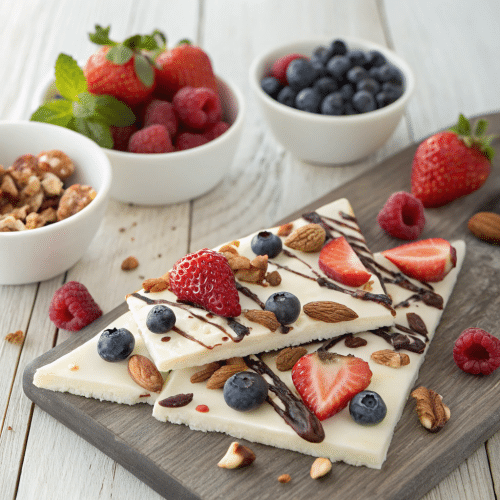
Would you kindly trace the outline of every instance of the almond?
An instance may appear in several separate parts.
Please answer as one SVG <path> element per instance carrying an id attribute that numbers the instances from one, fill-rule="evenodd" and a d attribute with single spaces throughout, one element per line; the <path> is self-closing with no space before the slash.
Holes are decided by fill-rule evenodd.
<path id="1" fill-rule="evenodd" d="M 282 237 L 286 237 L 290 235 L 293 230 L 293 223 L 286 223 L 286 224 L 279 226 L 278 230 L 277 231 L 277 235 Z"/>
<path id="2" fill-rule="evenodd" d="M 317 458 L 313 463 L 310 471 L 310 475 L 312 479 L 317 479 L 324 476 L 330 472 L 332 468 L 332 462 L 327 458 Z"/>
<path id="3" fill-rule="evenodd" d="M 408 365 L 410 362 L 409 354 L 397 352 L 393 350 L 389 349 L 384 349 L 372 353 L 371 359 L 377 363 L 383 365 L 393 368 L 399 368 Z"/>
<path id="4" fill-rule="evenodd" d="M 494 244 L 500 244 L 500 215 L 490 212 L 478 212 L 468 222 L 468 229 L 478 238 L 486 242 Z"/>
<path id="5" fill-rule="evenodd" d="M 230 446 L 224 457 L 221 459 L 217 465 L 222 468 L 231 469 L 235 469 L 247 466 L 251 464 L 255 460 L 256 456 L 251 449 L 238 443 L 239 442 L 233 442 Z"/>
<path id="6" fill-rule="evenodd" d="M 358 318 L 358 314 L 353 310 L 342 304 L 330 301 L 319 301 L 307 303 L 303 307 L 304 313 L 313 319 L 314 319 L 328 323 L 336 323 L 344 321 L 350 321 Z"/>
<path id="7" fill-rule="evenodd" d="M 197 383 L 205 381 L 209 379 L 213 374 L 216 370 L 220 368 L 220 364 L 217 362 L 213 362 L 203 366 L 200 370 L 194 373 L 190 378 L 190 383 Z"/>
<path id="8" fill-rule="evenodd" d="M 289 347 L 280 351 L 276 358 L 276 366 L 279 371 L 286 371 L 291 370 L 297 361 L 303 356 L 307 354 L 307 349 L 303 347 Z"/>
<path id="9" fill-rule="evenodd" d="M 248 310 L 244 311 L 244 317 L 250 321 L 260 324 L 265 327 L 274 332 L 281 326 L 275 315 L 272 311 L 258 310 Z"/>
<path id="10" fill-rule="evenodd" d="M 242 371 L 245 371 L 247 367 L 245 364 L 227 364 L 222 366 L 214 372 L 208 380 L 206 386 L 209 389 L 218 389 L 223 388 L 226 381 L 233 375 Z"/>
<path id="11" fill-rule="evenodd" d="M 326 236 L 326 232 L 321 225 L 313 223 L 307 224 L 298 228 L 285 240 L 284 244 L 290 248 L 305 252 L 316 252 L 320 251 L 324 244 Z"/>
<path id="12" fill-rule="evenodd" d="M 137 258 L 134 256 L 130 256 L 123 260 L 123 261 L 121 265 L 121 269 L 124 270 L 131 270 L 135 269 L 139 266 L 139 262 Z"/>
<path id="13" fill-rule="evenodd" d="M 163 383 L 163 378 L 158 370 L 151 360 L 144 356 L 136 354 L 130 357 L 128 363 L 128 370 L 131 377 L 136 383 L 145 389 L 152 392 L 158 392 L 162 389 Z"/>
<path id="14" fill-rule="evenodd" d="M 416 400 L 417 408 L 417 413 L 422 426 L 431 432 L 438 432 L 452 416 L 450 410 L 442 401 L 442 396 L 431 389 L 420 386 L 411 393 L 411 396 Z"/>

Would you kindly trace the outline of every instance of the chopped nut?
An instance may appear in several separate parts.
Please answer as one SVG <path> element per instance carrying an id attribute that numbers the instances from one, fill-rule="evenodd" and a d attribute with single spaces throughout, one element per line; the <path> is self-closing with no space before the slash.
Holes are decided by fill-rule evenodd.
<path id="1" fill-rule="evenodd" d="M 7 198 L 10 202 L 16 202 L 19 196 L 19 191 L 12 177 L 8 174 L 3 176 L 2 182 L 0 186 L 0 191 L 3 197 Z"/>
<path id="2" fill-rule="evenodd" d="M 123 260 L 123 261 L 121 265 L 121 269 L 126 271 L 135 269 L 139 266 L 139 262 L 137 258 L 134 256 L 130 256 Z"/>
<path id="3" fill-rule="evenodd" d="M 279 476 L 278 479 L 279 482 L 284 484 L 290 482 L 291 480 L 291 476 L 288 474 L 283 474 Z"/>
<path id="4" fill-rule="evenodd" d="M 66 189 L 61 198 L 57 212 L 58 220 L 59 221 L 69 217 L 75 214 L 84 208 L 96 197 L 97 193 L 92 187 L 75 184 Z"/>
<path id="5" fill-rule="evenodd" d="M 23 331 L 19 330 L 15 332 L 7 334 L 5 338 L 5 340 L 11 343 L 20 345 L 23 344 L 24 340 L 24 335 Z"/>
<path id="6" fill-rule="evenodd" d="M 289 347 L 280 351 L 276 358 L 276 366 L 278 370 L 284 372 L 292 369 L 296 362 L 302 357 L 307 354 L 307 349 L 303 347 Z"/>
<path id="7" fill-rule="evenodd" d="M 21 196 L 21 200 L 26 200 L 30 199 L 42 191 L 42 187 L 40 179 L 36 175 L 32 175 L 28 180 L 27 184 L 22 190 L 20 194 Z"/>
<path id="8" fill-rule="evenodd" d="M 317 458 L 313 463 L 310 471 L 310 475 L 312 479 L 317 479 L 324 476 L 330 472 L 332 468 L 332 462 L 327 458 Z"/>
<path id="9" fill-rule="evenodd" d="M 281 237 L 286 237 L 290 235 L 292 233 L 293 229 L 293 223 L 286 223 L 286 224 L 279 226 L 278 230 L 277 231 L 277 235 Z"/>
<path id="10" fill-rule="evenodd" d="M 275 270 L 270 273 L 266 273 L 265 280 L 269 285 L 274 286 L 279 286 L 281 283 L 281 276 L 277 270 Z"/>
<path id="11" fill-rule="evenodd" d="M 61 194 L 63 190 L 63 183 L 61 179 L 51 172 L 48 172 L 43 175 L 42 179 L 41 184 L 43 190 L 47 196 L 56 196 Z"/>
<path id="12" fill-rule="evenodd" d="M 168 289 L 169 284 L 168 280 L 163 277 L 159 277 L 161 278 L 156 278 L 146 279 L 142 284 L 143 289 L 148 292 L 157 293 Z"/>
<path id="13" fill-rule="evenodd" d="M 370 280 L 364 284 L 362 288 L 364 291 L 371 292 L 373 289 L 374 280 Z"/>
<path id="14" fill-rule="evenodd" d="M 15 218 L 13 215 L 10 215 L 0 220 L 0 232 L 12 232 L 26 230 L 25 226 L 21 220 Z"/>
<path id="15" fill-rule="evenodd" d="M 57 218 L 57 211 L 53 208 L 48 208 L 41 213 L 31 212 L 26 218 L 26 229 L 33 229 L 41 227 L 49 223 L 56 222 Z"/>
<path id="16" fill-rule="evenodd" d="M 371 353 L 371 359 L 377 363 L 383 365 L 393 368 L 399 368 L 407 365 L 411 362 L 408 354 L 399 352 L 389 349 L 385 349 Z"/>
<path id="17" fill-rule="evenodd" d="M 250 465 L 256 458 L 256 457 L 252 450 L 247 447 L 242 445 L 237 442 L 233 442 L 230 446 L 223 458 L 221 459 L 217 465 L 222 468 L 231 469 L 235 469 L 244 467 Z"/>
<path id="18" fill-rule="evenodd" d="M 75 167 L 72 160 L 63 152 L 58 150 L 42 151 L 37 155 L 38 163 L 41 169 L 53 173 L 63 181 L 73 174 Z"/>
<path id="19" fill-rule="evenodd" d="M 431 432 L 438 432 L 451 417 L 451 413 L 449 409 L 442 401 L 442 396 L 431 389 L 420 386 L 411 393 L 411 396 L 416 399 L 417 407 L 417 413 L 422 426 Z"/>

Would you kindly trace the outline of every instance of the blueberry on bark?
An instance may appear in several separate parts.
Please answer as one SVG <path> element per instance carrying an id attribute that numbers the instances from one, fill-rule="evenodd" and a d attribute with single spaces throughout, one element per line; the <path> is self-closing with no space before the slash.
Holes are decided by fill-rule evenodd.
<path id="1" fill-rule="evenodd" d="M 282 248 L 282 242 L 280 237 L 268 231 L 261 231 L 254 236 L 251 241 L 251 248 L 253 252 L 257 255 L 268 255 L 269 258 L 274 258 L 281 252 Z"/>
<path id="2" fill-rule="evenodd" d="M 265 400 L 268 394 L 268 384 L 261 375 L 253 372 L 245 371 L 234 374 L 226 381 L 223 390 L 224 399 L 227 405 L 235 410 L 244 412 L 253 410 L 259 407 Z"/>
<path id="3" fill-rule="evenodd" d="M 98 340 L 97 349 L 99 356 L 106 361 L 112 362 L 124 360 L 132 353 L 135 345 L 135 339 L 132 333 L 128 330 L 124 328 L 111 328 L 104 330 Z"/>
<path id="4" fill-rule="evenodd" d="M 277 292 L 270 295 L 265 304 L 265 310 L 273 312 L 281 325 L 288 325 L 294 322 L 299 316 L 301 309 L 301 305 L 299 300 L 296 296 L 289 292 L 283 291 L 285 292 Z"/>
<path id="5" fill-rule="evenodd" d="M 363 425 L 372 425 L 380 423 L 385 418 L 387 411 L 385 403 L 379 394 L 373 391 L 365 390 L 355 395 L 351 400 L 349 404 L 349 413 L 356 423 Z"/>
<path id="6" fill-rule="evenodd" d="M 146 320 L 146 324 L 149 330 L 154 333 L 160 334 L 165 333 L 171 330 L 175 324 L 176 320 L 175 314 L 172 309 L 164 305 L 155 305 L 148 313 Z"/>

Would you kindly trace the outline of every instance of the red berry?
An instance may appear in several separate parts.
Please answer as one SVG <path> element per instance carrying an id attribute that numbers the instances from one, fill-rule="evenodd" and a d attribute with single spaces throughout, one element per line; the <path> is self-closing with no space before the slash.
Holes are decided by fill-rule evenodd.
<path id="1" fill-rule="evenodd" d="M 482 329 L 476 328 L 468 328 L 462 332 L 456 341 L 453 350 L 453 355 L 455 362 L 460 369 L 468 373 L 476 375 L 480 374 L 485 375 L 490 374 L 500 366 L 500 340 Z"/>
<path id="2" fill-rule="evenodd" d="M 206 249 L 202 249 L 195 253 L 189 254 L 177 261 L 169 275 L 169 283 L 171 291 L 182 301 L 192 302 L 203 307 L 214 314 L 225 317 L 233 317 L 241 315 L 241 307 L 233 273 L 226 258 L 220 253 Z"/>
<path id="3" fill-rule="evenodd" d="M 222 112 L 219 97 L 213 90 L 203 87 L 197 88 L 186 86 L 179 90 L 175 95 L 172 102 L 175 110 L 182 123 L 188 127 L 196 129 L 203 129 L 220 121 Z"/>
<path id="4" fill-rule="evenodd" d="M 457 258 L 455 248 L 447 241 L 441 238 L 431 238 L 410 243 L 403 245 L 381 252 L 383 256 L 393 263 L 402 273 L 411 278 L 427 282 L 437 282 L 442 280 L 456 265 Z"/>
<path id="5" fill-rule="evenodd" d="M 96 303 L 85 286 L 75 281 L 69 281 L 55 292 L 49 307 L 49 316 L 52 322 L 59 328 L 71 331 L 78 331 L 89 324 L 102 315 L 102 311 Z"/>
<path id="6" fill-rule="evenodd" d="M 213 140 L 221 135 L 229 129 L 229 124 L 223 121 L 219 121 L 209 128 L 204 131 L 203 134 L 208 140 L 209 141 Z"/>
<path id="7" fill-rule="evenodd" d="M 151 125 L 134 133 L 130 138 L 127 151 L 135 153 L 164 153 L 174 151 L 174 149 L 167 129 L 162 125 Z"/>
<path id="8" fill-rule="evenodd" d="M 275 77 L 283 86 L 289 85 L 288 84 L 286 73 L 287 68 L 291 61 L 300 58 L 307 58 L 303 54 L 291 53 L 276 60 L 273 64 L 271 68 L 271 76 Z"/>
<path id="9" fill-rule="evenodd" d="M 177 135 L 175 146 L 177 150 L 182 150 L 191 149 L 209 142 L 204 134 L 200 134 L 188 132 L 184 132 Z"/>
<path id="10" fill-rule="evenodd" d="M 372 374 L 368 363 L 360 358 L 349 355 L 345 356 L 335 353 L 317 351 L 313 353 L 306 355 L 299 359 L 292 369 L 292 381 L 297 390 L 307 407 L 321 420 L 328 418 L 342 410 L 356 394 L 366 389 L 370 383 Z"/>
<path id="11" fill-rule="evenodd" d="M 357 287 L 366 283 L 369 279 L 371 275 L 366 269 L 346 239 L 342 236 L 331 241 L 324 245 L 320 253 L 318 263 L 321 270 L 329 277 L 347 286 Z"/>
<path id="12" fill-rule="evenodd" d="M 122 127 L 110 126 L 110 130 L 113 140 L 113 149 L 121 151 L 127 151 L 128 145 L 129 140 L 132 134 L 137 131 L 137 126 L 133 125 Z"/>
<path id="13" fill-rule="evenodd" d="M 177 132 L 178 122 L 173 106 L 170 102 L 156 99 L 155 99 L 150 102 L 145 111 L 144 122 L 144 127 L 156 124 L 165 126 L 169 133 L 170 137 L 174 137 Z"/>
<path id="14" fill-rule="evenodd" d="M 384 206 L 377 216 L 377 220 L 381 228 L 390 235 L 396 238 L 407 240 L 413 240 L 419 237 L 425 225 L 424 207 L 421 201 L 409 193 L 402 191 L 394 193 L 389 197 Z"/>

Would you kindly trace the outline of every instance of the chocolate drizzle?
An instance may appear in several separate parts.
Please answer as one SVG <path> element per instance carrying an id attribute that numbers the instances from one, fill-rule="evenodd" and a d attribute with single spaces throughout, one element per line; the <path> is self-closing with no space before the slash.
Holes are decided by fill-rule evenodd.
<path id="1" fill-rule="evenodd" d="M 266 375 L 270 377 L 272 382 L 269 386 L 269 390 L 275 394 L 283 404 L 286 409 L 283 409 L 275 403 L 268 396 L 266 400 L 273 408 L 296 433 L 300 437 L 309 442 L 316 443 L 323 442 L 325 435 L 324 430 L 320 421 L 305 405 L 300 399 L 296 398 L 290 390 L 272 370 L 259 358 L 244 357 L 246 364 L 252 369 L 261 375 Z"/>

